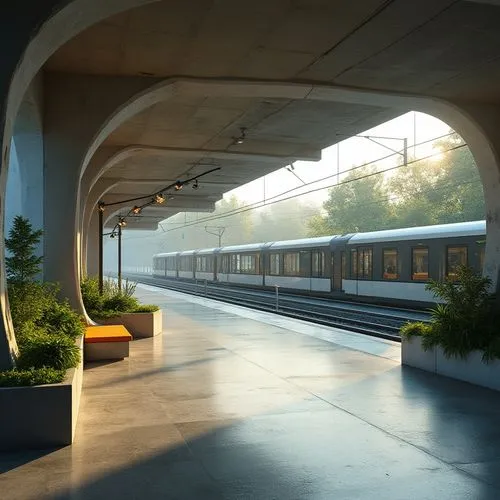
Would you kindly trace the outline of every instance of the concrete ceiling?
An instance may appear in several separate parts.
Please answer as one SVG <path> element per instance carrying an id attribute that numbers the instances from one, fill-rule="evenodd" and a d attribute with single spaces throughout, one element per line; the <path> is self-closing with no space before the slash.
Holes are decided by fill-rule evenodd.
<path id="1" fill-rule="evenodd" d="M 45 66 L 45 71 L 100 75 L 141 76 L 145 78 L 181 76 L 335 84 L 360 89 L 379 90 L 482 102 L 500 102 L 500 7 L 490 2 L 439 0 L 358 0 L 354 2 L 327 0 L 255 0 L 249 3 L 230 0 L 164 0 L 125 12 L 88 29 L 56 52 Z M 223 192 L 285 165 L 295 158 L 317 158 L 320 150 L 338 141 L 342 135 L 353 135 L 388 120 L 404 111 L 376 105 L 270 98 L 211 97 L 195 95 L 179 95 L 148 108 L 123 124 L 108 137 L 103 146 L 140 146 L 194 152 L 177 157 L 149 154 L 126 159 L 105 172 L 105 177 L 135 180 L 152 180 L 151 184 L 119 183 L 110 193 L 131 196 L 152 192 L 170 181 L 199 173 L 209 165 L 218 165 L 222 170 L 207 177 L 193 196 L 213 200 L 220 198 Z M 214 159 L 210 152 L 240 153 L 241 158 Z M 240 134 L 240 127 L 248 128 L 245 144 L 235 145 L 234 138 Z M 257 155 L 275 156 L 275 161 L 262 161 Z"/>

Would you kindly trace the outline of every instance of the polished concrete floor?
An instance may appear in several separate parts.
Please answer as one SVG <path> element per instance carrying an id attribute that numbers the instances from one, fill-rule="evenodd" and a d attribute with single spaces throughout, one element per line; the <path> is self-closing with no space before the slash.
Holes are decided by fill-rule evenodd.
<path id="1" fill-rule="evenodd" d="M 75 444 L 64 449 L 0 455 L 0 499 L 84 499 L 259 499 L 500 499 L 500 394 L 399 366 L 399 345 L 336 330 L 165 291 L 142 287 L 139 293 L 144 300 L 160 304 L 165 309 L 163 336 L 133 342 L 128 360 L 90 365 L 85 370 L 83 396 Z"/>

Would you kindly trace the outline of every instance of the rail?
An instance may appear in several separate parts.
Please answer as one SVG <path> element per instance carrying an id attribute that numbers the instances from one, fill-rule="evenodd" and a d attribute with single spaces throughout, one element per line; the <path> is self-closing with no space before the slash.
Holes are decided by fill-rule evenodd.
<path id="1" fill-rule="evenodd" d="M 428 321 L 429 316 L 426 312 L 402 309 L 384 306 L 379 306 L 328 299 L 323 299 L 286 294 L 281 292 L 277 286 L 273 291 L 223 286 L 211 283 L 204 280 L 194 282 L 171 279 L 157 278 L 145 275 L 129 273 L 126 277 L 138 282 L 203 297 L 274 313 L 323 325 L 345 329 L 377 337 L 400 342 L 399 328 L 407 321 Z"/>

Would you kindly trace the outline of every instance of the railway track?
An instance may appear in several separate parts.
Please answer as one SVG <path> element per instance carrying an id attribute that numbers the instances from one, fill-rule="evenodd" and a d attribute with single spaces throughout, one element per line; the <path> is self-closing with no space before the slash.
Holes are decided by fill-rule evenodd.
<path id="1" fill-rule="evenodd" d="M 251 290 L 214 284 L 206 282 L 193 282 L 154 278 L 148 275 L 128 274 L 123 276 L 137 282 L 199 296 L 269 312 L 273 312 L 288 317 L 305 320 L 323 325 L 336 327 L 395 341 L 400 341 L 399 329 L 406 321 L 428 321 L 429 316 L 426 312 L 371 305 L 335 300 L 305 297 L 281 292 L 277 293 L 265 290 Z"/>

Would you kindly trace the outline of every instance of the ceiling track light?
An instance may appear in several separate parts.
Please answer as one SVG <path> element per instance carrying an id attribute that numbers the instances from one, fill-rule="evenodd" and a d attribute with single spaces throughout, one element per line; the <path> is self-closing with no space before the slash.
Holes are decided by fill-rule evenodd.
<path id="1" fill-rule="evenodd" d="M 114 239 L 115 238 L 115 234 L 113 231 L 110 235 L 110 238 Z"/>
<path id="2" fill-rule="evenodd" d="M 183 188 L 183 181 L 182 183 L 179 179 L 178 182 L 177 180 L 174 186 L 175 190 L 179 191 L 180 190 Z"/>
<path id="3" fill-rule="evenodd" d="M 101 212 L 104 212 L 105 210 L 105 206 L 104 202 L 99 202 L 98 206 L 98 210 Z"/>
<path id="4" fill-rule="evenodd" d="M 132 211 L 132 213 L 136 214 L 140 214 L 142 210 L 142 207 L 138 206 L 134 206 L 131 211 Z"/>
<path id="5" fill-rule="evenodd" d="M 198 180 L 196 179 L 193 184 L 192 187 L 195 191 L 196 190 L 199 188 Z"/>
<path id="6" fill-rule="evenodd" d="M 233 137 L 233 145 L 239 145 L 243 144 L 246 138 L 246 134 L 247 128 L 245 127 L 240 127 L 240 135 L 237 137 Z"/>
<path id="7" fill-rule="evenodd" d="M 162 194 L 164 193 L 158 193 L 154 195 L 154 202 L 158 204 L 161 204 L 165 202 L 165 196 Z"/>
<path id="8" fill-rule="evenodd" d="M 118 225 L 122 227 L 124 227 L 128 224 L 127 223 L 124 218 L 120 218 L 118 222 Z"/>

